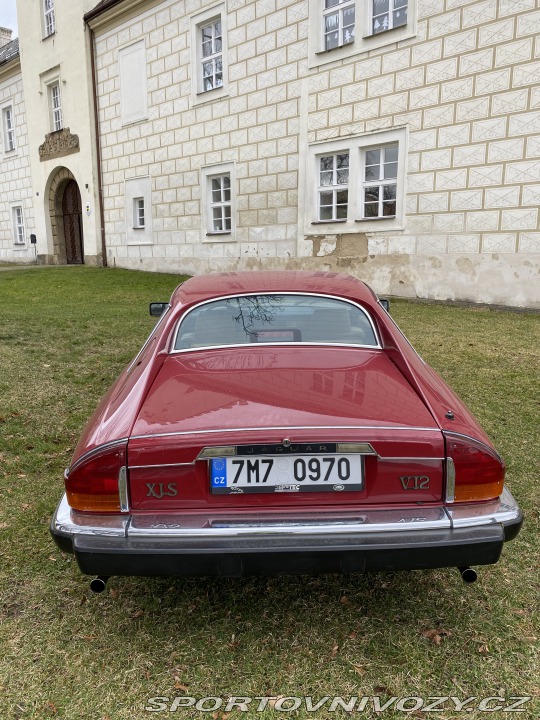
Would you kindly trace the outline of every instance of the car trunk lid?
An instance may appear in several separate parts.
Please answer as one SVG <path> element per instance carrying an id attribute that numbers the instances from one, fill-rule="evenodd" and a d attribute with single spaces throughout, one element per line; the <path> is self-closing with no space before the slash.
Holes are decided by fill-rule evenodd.
<path id="1" fill-rule="evenodd" d="M 165 510 L 223 506 L 232 507 L 332 504 L 369 502 L 433 502 L 441 497 L 443 469 L 443 442 L 439 427 L 419 397 L 383 351 L 353 348 L 278 347 L 207 350 L 169 355 L 139 411 L 128 447 L 131 501 L 134 510 Z M 320 458 L 330 453 L 337 458 L 338 445 L 348 443 L 362 444 L 347 456 L 361 455 L 363 488 L 341 492 L 288 492 L 224 494 L 210 487 L 211 461 L 200 456 L 205 448 L 225 447 L 239 456 L 269 457 L 279 452 Z M 286 442 L 291 444 L 283 451 L 275 450 Z"/>

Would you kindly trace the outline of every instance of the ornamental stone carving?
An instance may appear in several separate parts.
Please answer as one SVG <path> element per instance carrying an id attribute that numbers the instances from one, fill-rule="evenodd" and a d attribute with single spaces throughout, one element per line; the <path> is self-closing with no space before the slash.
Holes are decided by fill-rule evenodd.
<path id="1" fill-rule="evenodd" d="M 45 136 L 45 142 L 39 146 L 39 150 L 40 162 L 65 156 L 80 151 L 78 135 L 70 133 L 70 128 L 64 128 L 61 130 L 50 133 Z"/>

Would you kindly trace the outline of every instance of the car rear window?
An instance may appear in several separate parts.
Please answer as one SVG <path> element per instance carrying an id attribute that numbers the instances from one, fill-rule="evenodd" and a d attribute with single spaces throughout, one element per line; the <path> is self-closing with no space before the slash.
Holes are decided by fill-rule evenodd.
<path id="1" fill-rule="evenodd" d="M 178 351 L 208 347 L 254 344 L 281 344 L 285 343 L 326 344 L 338 344 L 379 347 L 373 324 L 366 311 L 353 303 L 329 297 L 288 294 L 265 294 L 224 298 L 203 304 L 189 311 L 181 321 L 176 334 L 174 350 Z"/>

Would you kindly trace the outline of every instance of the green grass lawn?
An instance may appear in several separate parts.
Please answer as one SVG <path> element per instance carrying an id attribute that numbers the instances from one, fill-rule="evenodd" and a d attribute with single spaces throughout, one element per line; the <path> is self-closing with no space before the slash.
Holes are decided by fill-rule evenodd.
<path id="1" fill-rule="evenodd" d="M 470 406 L 507 460 L 507 482 L 527 515 L 521 536 L 505 547 L 500 564 L 479 569 L 479 582 L 466 587 L 455 570 L 344 576 L 256 579 L 172 579 L 112 578 L 104 595 L 92 596 L 72 557 L 60 554 L 47 532 L 50 517 L 63 490 L 62 474 L 85 422 L 106 389 L 138 349 L 152 327 L 147 302 L 168 299 L 180 276 L 91 268 L 8 269 L 0 273 L 0 718 L 119 720 L 171 716 L 143 710 L 149 697 L 309 696 L 355 696 L 406 697 L 535 696 L 521 717 L 540 717 L 539 608 L 539 503 L 540 318 L 539 314 L 394 301 L 391 313 L 423 357 L 434 366 Z M 270 705 L 264 713 L 232 711 L 230 717 L 316 718 L 352 717 L 344 712 L 275 711 Z M 446 705 L 444 712 L 416 713 L 412 716 L 447 719 L 467 716 Z M 179 710 L 173 717 L 223 719 L 227 714 Z M 393 708 L 378 717 L 397 718 L 407 714 Z M 369 704 L 360 717 L 376 717 Z M 474 711 L 468 717 L 486 717 L 485 713 Z"/>

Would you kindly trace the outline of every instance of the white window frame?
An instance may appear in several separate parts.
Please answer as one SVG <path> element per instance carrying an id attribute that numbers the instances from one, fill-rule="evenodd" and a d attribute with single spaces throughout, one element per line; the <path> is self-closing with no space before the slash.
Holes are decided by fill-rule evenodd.
<path id="1" fill-rule="evenodd" d="M 201 92 L 209 92 L 223 87 L 223 64 L 222 41 L 222 29 L 221 18 L 220 16 L 199 27 L 200 33 L 199 39 L 201 56 L 199 72 L 202 80 Z M 209 68 L 210 72 L 206 72 Z"/>
<path id="2" fill-rule="evenodd" d="M 133 229 L 145 229 L 145 199 L 142 195 L 137 197 L 133 198 Z"/>
<path id="3" fill-rule="evenodd" d="M 222 98 L 228 95 L 228 71 L 227 54 L 228 50 L 227 35 L 227 19 L 225 2 L 210 8 L 190 18 L 191 42 L 191 92 L 193 104 L 198 104 Z M 214 52 L 203 58 L 203 30 L 217 21 L 221 22 L 221 52 Z M 214 62 L 219 56 L 221 57 L 222 71 L 222 85 L 208 89 L 204 87 L 203 62 Z"/>
<path id="4" fill-rule="evenodd" d="M 338 44 L 332 48 L 328 48 L 328 51 L 337 47 L 342 47 L 352 43 L 353 41 L 348 40 L 345 36 L 344 16 L 347 11 L 353 10 L 355 17 L 355 22 L 354 26 L 355 32 L 357 27 L 356 6 L 355 0 L 324 0 L 322 10 L 323 38 L 323 48 L 327 52 L 326 40 L 329 33 L 326 26 L 327 18 L 334 15 L 338 16 Z M 335 3 L 330 7 L 325 7 L 329 3 Z"/>
<path id="5" fill-rule="evenodd" d="M 311 235 L 388 231 L 403 230 L 405 223 L 405 204 L 408 131 L 407 126 L 386 131 L 378 131 L 361 135 L 314 143 L 309 146 L 306 155 L 305 184 L 305 233 Z M 370 150 L 391 147 L 398 144 L 397 179 L 390 178 L 366 181 L 366 153 Z M 364 187 L 392 185 L 396 184 L 396 207 L 395 216 L 366 217 L 364 213 Z M 329 186 L 321 186 L 321 158 L 349 152 L 349 176 L 347 184 L 336 182 Z M 337 217 L 335 212 L 332 220 L 320 219 L 320 193 L 325 191 L 326 187 L 331 191 L 348 190 L 346 217 Z"/>
<path id="6" fill-rule="evenodd" d="M 16 139 L 16 130 L 13 103 L 10 102 L 1 107 L 2 119 L 3 137 L 4 153 L 11 153 L 15 152 L 17 148 Z"/>
<path id="7" fill-rule="evenodd" d="M 63 129 L 62 93 L 60 80 L 58 79 L 48 85 L 51 119 L 51 127 L 53 132 L 55 132 Z"/>
<path id="8" fill-rule="evenodd" d="M 20 247 L 21 246 L 26 245 L 26 231 L 24 217 L 23 205 L 11 205 L 12 218 L 13 240 L 15 245 Z"/>
<path id="9" fill-rule="evenodd" d="M 45 38 L 55 34 L 56 30 L 55 7 L 55 0 L 42 0 L 43 18 L 43 34 Z"/>
<path id="10" fill-rule="evenodd" d="M 394 161 L 396 149 L 399 159 L 399 142 L 374 146 L 364 149 L 361 153 L 361 182 L 362 186 L 360 204 L 361 220 L 383 220 L 396 217 L 396 212 L 385 214 L 385 203 L 393 203 L 397 206 L 397 199 L 399 160 Z M 377 215 L 366 215 L 366 204 L 373 205 L 377 204 Z M 377 200 L 367 200 L 367 190 L 376 188 L 377 192 Z M 377 161 L 368 163 L 373 150 L 377 155 Z M 367 171 L 368 167 L 373 169 L 371 179 L 367 179 Z M 385 188 L 390 190 L 389 197 L 385 198 Z M 392 174 L 394 165 L 396 165 L 396 175 Z M 389 157 L 392 152 L 392 158 Z"/>
<path id="11" fill-rule="evenodd" d="M 349 149 L 347 148 L 342 151 L 338 150 L 330 153 L 323 153 L 317 156 L 316 172 L 317 176 L 317 198 L 316 202 L 317 212 L 317 222 L 327 219 L 332 222 L 341 221 L 347 217 L 348 211 L 350 176 L 350 164 L 351 158 Z M 332 218 L 322 218 L 322 207 L 330 209 Z M 323 195 L 327 196 L 323 205 Z M 330 182 L 323 183 L 323 178 Z"/>
<path id="12" fill-rule="evenodd" d="M 404 27 L 408 24 L 408 18 L 406 23 L 402 25 L 398 25 L 394 26 L 394 14 L 402 11 L 404 7 L 407 7 L 407 13 L 412 0 L 381 0 L 388 2 L 388 10 L 378 14 L 379 17 L 387 14 L 389 19 L 389 26 L 380 32 L 376 32 L 373 26 L 373 22 L 377 15 L 375 4 L 378 0 L 368 0 L 369 9 L 370 23 L 366 31 L 372 36 L 379 35 L 399 28 Z"/>
<path id="13" fill-rule="evenodd" d="M 308 50 L 308 67 L 316 67 L 328 63 L 342 60 L 354 56 L 368 53 L 372 50 L 390 45 L 395 45 L 401 41 L 415 37 L 417 33 L 417 10 L 418 0 L 408 0 L 407 24 L 374 34 L 372 30 L 374 0 L 342 0 L 332 9 L 326 9 L 326 0 L 312 0 L 308 3 L 309 21 Z M 354 41 L 327 50 L 325 43 L 325 22 L 324 17 L 336 9 L 343 9 L 350 6 L 349 1 L 355 6 L 355 22 Z M 396 1 L 390 0 L 392 4 Z"/>
<path id="14" fill-rule="evenodd" d="M 153 245 L 153 228 L 151 207 L 152 195 L 152 180 L 150 176 L 139 176 L 131 178 L 126 178 L 124 182 L 126 245 Z M 144 210 L 144 225 L 137 225 L 137 209 L 136 202 L 143 200 Z"/>
<path id="15" fill-rule="evenodd" d="M 208 199 L 210 215 L 210 225 L 209 232 L 219 234 L 226 233 L 230 233 L 232 228 L 232 193 L 230 177 L 229 173 L 222 174 L 208 177 L 210 186 L 208 190 L 209 195 Z M 219 211 L 219 217 L 216 217 L 216 211 Z"/>
<path id="16" fill-rule="evenodd" d="M 210 242 L 226 242 L 235 241 L 236 229 L 236 175 L 234 163 L 225 163 L 218 165 L 206 166 L 201 168 L 201 200 L 202 206 L 203 240 Z M 229 177 L 229 201 L 222 197 L 219 201 L 215 201 L 212 191 L 212 181 L 219 179 Z M 230 228 L 216 229 L 214 214 L 214 208 L 221 208 L 221 218 L 225 217 L 226 208 L 230 208 Z"/>

